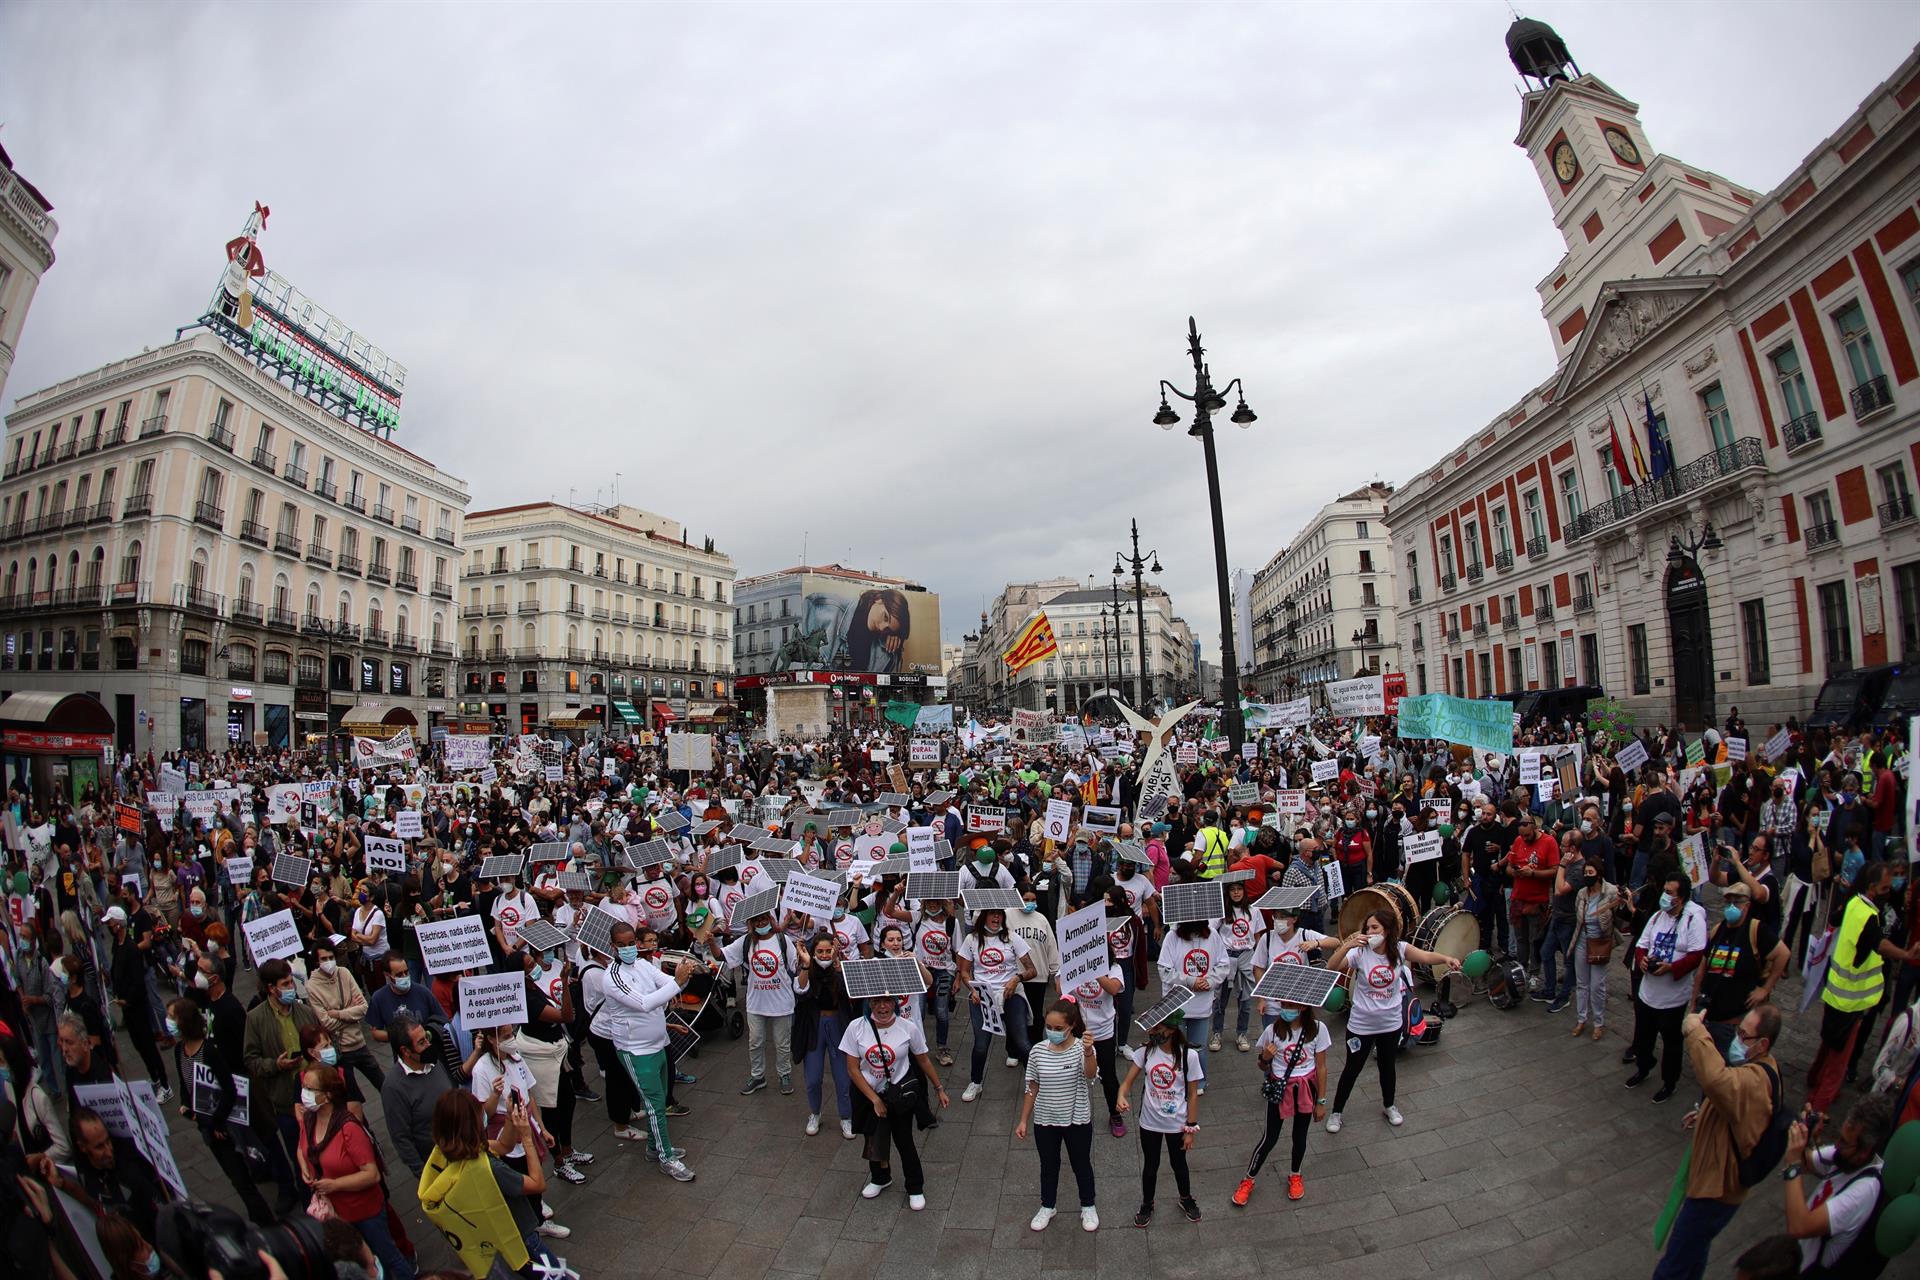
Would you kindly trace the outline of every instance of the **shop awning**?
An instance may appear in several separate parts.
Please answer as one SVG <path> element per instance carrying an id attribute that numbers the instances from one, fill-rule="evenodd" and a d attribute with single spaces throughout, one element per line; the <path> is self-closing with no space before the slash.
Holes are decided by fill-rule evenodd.
<path id="1" fill-rule="evenodd" d="M 598 716 L 576 709 L 573 714 L 553 717 L 547 722 L 551 727 L 559 729 L 579 729 L 596 728 L 602 726 L 602 719 Z"/>
<path id="2" fill-rule="evenodd" d="M 382 738 L 393 736 L 402 729 L 418 729 L 418 721 L 414 714 L 405 707 L 390 703 L 369 701 L 357 704 L 341 720 L 341 729 L 359 737 Z"/>
<path id="3" fill-rule="evenodd" d="M 673 720 L 678 718 L 667 701 L 659 700 L 653 700 L 651 704 L 652 713 L 657 720 Z"/>
<path id="4" fill-rule="evenodd" d="M 621 720 L 630 724 L 637 724 L 642 723 L 643 719 L 636 709 L 625 699 L 613 698 L 611 702 L 612 707 Z"/>
<path id="5" fill-rule="evenodd" d="M 0 725 L 6 750 L 59 755 L 66 752 L 93 754 L 112 742 L 114 719 L 99 700 L 85 693 L 17 692 L 0 703 Z"/>

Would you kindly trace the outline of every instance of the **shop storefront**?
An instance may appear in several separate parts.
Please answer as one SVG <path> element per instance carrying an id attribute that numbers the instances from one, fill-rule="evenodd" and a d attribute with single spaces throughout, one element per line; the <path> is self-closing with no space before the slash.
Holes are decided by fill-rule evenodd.
<path id="1" fill-rule="evenodd" d="M 7 783 L 30 793 L 42 806 L 55 796 L 77 804 L 90 791 L 98 795 L 113 743 L 114 723 L 106 708 L 94 697 L 78 693 L 34 692 L 13 694 L 0 704 L 0 754 Z"/>

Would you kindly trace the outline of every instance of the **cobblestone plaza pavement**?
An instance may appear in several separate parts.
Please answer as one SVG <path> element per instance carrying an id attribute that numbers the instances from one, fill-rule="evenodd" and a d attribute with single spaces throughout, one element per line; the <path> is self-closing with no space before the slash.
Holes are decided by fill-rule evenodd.
<path id="1" fill-rule="evenodd" d="M 1020 1073 L 990 1056 L 984 1096 L 971 1105 L 958 1101 L 968 1062 L 965 1023 L 955 1023 L 955 1065 L 942 1071 L 954 1100 L 938 1129 L 920 1135 L 929 1206 L 913 1214 L 898 1187 L 866 1202 L 860 1143 L 841 1139 L 829 1087 L 820 1135 L 804 1137 L 805 1095 L 769 1089 L 744 1099 L 746 1043 L 719 1038 L 686 1063 L 699 1082 L 678 1092 L 693 1113 L 670 1124 L 698 1180 L 682 1186 L 662 1176 L 631 1144 L 613 1139 L 601 1104 L 578 1106 L 575 1142 L 597 1156 L 582 1187 L 549 1178 L 549 1201 L 573 1236 L 550 1244 L 586 1276 L 817 1276 L 1056 1277 L 1106 1275 L 1245 1277 L 1276 1266 L 1311 1267 L 1317 1277 L 1641 1277 L 1652 1271 L 1651 1226 L 1683 1149 L 1680 1119 L 1697 1094 L 1689 1074 L 1671 1102 L 1651 1104 L 1652 1085 L 1628 1092 L 1619 1059 L 1632 1023 L 1623 970 L 1617 968 L 1606 1040 L 1570 1037 L 1572 1011 L 1550 1016 L 1537 1002 L 1503 1013 L 1476 996 L 1463 1002 L 1435 1048 L 1400 1056 L 1399 1099 L 1407 1123 L 1396 1131 L 1382 1117 L 1373 1068 L 1361 1078 L 1338 1136 L 1316 1127 L 1308 1145 L 1305 1200 L 1286 1201 L 1287 1138 L 1277 1146 L 1246 1209 L 1229 1204 L 1264 1117 L 1255 1060 L 1226 1041 L 1201 1108 L 1202 1132 L 1189 1158 L 1203 1221 L 1189 1224 L 1179 1212 L 1170 1172 L 1162 1167 L 1154 1224 L 1136 1230 L 1140 1145 L 1107 1134 L 1095 1084 L 1095 1160 L 1101 1229 L 1081 1231 L 1070 1170 L 1063 1170 L 1060 1215 L 1044 1234 L 1027 1228 L 1038 1201 L 1038 1162 L 1031 1143 L 1013 1140 Z M 1779 1184 L 1772 1179 L 1758 1189 L 1716 1246 L 1710 1276 L 1726 1276 L 1745 1245 L 1780 1228 Z M 375 1099 L 367 1110 L 394 1172 L 389 1182 L 426 1266 L 455 1264 L 439 1235 L 419 1214 L 411 1180 L 392 1153 Z M 232 1193 L 195 1132 L 174 1118 L 174 1151 L 197 1195 L 230 1201 Z M 1790 1017 L 1782 1051 L 1790 1098 L 1798 1100 L 1818 1021 Z M 1785 1010 L 1798 1003 L 1799 981 L 1789 977 L 1779 986 Z M 1336 1035 L 1329 1085 L 1344 1053 Z"/>

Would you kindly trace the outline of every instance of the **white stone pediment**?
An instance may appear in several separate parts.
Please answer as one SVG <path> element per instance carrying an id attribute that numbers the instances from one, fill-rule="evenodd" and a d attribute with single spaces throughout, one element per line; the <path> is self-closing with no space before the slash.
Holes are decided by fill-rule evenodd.
<path id="1" fill-rule="evenodd" d="M 1556 388 L 1555 400 L 1562 403 L 1572 391 L 1628 356 L 1715 285 L 1714 278 L 1611 283 L 1603 288 L 1596 302 L 1596 312 L 1583 331 Z"/>

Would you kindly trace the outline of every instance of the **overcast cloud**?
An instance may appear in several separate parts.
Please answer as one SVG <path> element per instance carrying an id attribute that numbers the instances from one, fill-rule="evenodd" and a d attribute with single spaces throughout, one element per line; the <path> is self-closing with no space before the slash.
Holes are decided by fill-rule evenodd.
<path id="1" fill-rule="evenodd" d="M 513 6 L 10 3 L 0 8 L 0 141 L 56 207 L 58 260 L 35 301 L 8 387 L 9 399 L 164 340 L 205 308 L 231 237 L 257 198 L 274 211 L 262 244 L 267 263 L 411 368 L 398 440 L 470 483 L 474 509 L 542 498 L 625 499 L 712 535 L 747 576 L 811 558 L 913 577 L 939 593 L 949 642 L 1008 579 L 1105 573 L 1135 514 L 1179 608 L 1216 660 L 1218 619 L 1204 478 L 1197 443 L 1151 426 L 1158 378 L 1186 381 L 1185 317 L 1198 316 L 1217 377 L 1243 376 L 1260 422 L 1219 436 L 1231 562 L 1255 570 L 1325 501 L 1370 479 L 1404 480 L 1550 373 L 1552 351 L 1533 289 L 1563 249 L 1523 153 L 1501 2 L 1413 5 Z M 1920 8 L 1909 4 L 1555 4 L 1525 10 L 1555 25 L 1582 66 L 1637 102 L 1654 148 L 1766 191 L 1848 115 L 1920 39 Z"/>

